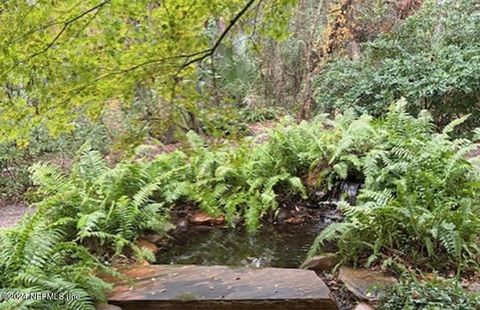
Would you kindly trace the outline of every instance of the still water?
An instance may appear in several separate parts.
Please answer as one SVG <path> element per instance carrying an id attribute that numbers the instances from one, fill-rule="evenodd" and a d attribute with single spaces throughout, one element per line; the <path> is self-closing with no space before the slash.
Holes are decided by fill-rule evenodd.
<path id="1" fill-rule="evenodd" d="M 209 265 L 247 266 L 256 267 L 271 267 L 298 268 L 304 260 L 314 239 L 324 225 L 316 224 L 290 225 L 276 225 L 270 224 L 262 227 L 260 231 L 255 234 L 249 234 L 243 229 L 230 229 L 214 227 L 190 227 L 186 230 L 175 235 L 168 245 L 161 249 L 157 258 L 157 264 L 186 264 Z"/>

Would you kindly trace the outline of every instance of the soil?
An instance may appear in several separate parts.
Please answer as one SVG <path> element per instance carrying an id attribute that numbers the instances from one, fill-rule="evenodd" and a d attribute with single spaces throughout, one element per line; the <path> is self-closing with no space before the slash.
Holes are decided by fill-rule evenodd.
<path id="1" fill-rule="evenodd" d="M 29 207 L 24 204 L 20 203 L 14 204 L 8 204 L 5 202 L 0 202 L 0 228 L 11 227 L 18 223 L 25 214 L 34 212 L 34 207 Z"/>
<path id="2" fill-rule="evenodd" d="M 337 306 L 339 310 L 349 310 L 353 309 L 359 301 L 343 284 L 343 283 L 336 278 L 333 274 L 325 272 L 316 273 L 325 283 L 329 288 L 331 292 L 331 297 Z"/>
<path id="3" fill-rule="evenodd" d="M 480 156 L 480 143 L 476 144 L 477 147 L 476 150 L 474 150 L 467 154 L 467 158 L 471 158 L 475 157 Z"/>

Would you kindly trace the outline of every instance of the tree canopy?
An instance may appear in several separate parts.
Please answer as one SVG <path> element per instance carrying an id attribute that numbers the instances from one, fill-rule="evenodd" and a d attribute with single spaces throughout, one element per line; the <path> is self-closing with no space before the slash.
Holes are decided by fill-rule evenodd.
<path id="1" fill-rule="evenodd" d="M 240 27 L 242 31 L 251 36 L 259 32 L 266 36 L 279 37 L 285 34 L 290 9 L 295 5 L 295 0 L 258 1 L 254 0 L 207 0 L 127 1 L 123 0 L 85 1 L 52 1 L 6 1 L 0 5 L 1 40 L 0 67 L 1 84 L 0 99 L 0 139 L 26 143 L 31 130 L 40 126 L 48 128 L 50 133 L 57 134 L 71 129 L 78 112 L 91 117 L 98 117 L 106 105 L 115 101 L 127 106 L 137 99 L 140 91 L 148 88 L 152 100 L 156 101 L 154 114 L 157 118 L 163 114 L 165 123 L 179 121 L 184 111 L 195 111 L 199 94 L 195 89 L 198 64 L 212 56 L 230 33 Z"/>

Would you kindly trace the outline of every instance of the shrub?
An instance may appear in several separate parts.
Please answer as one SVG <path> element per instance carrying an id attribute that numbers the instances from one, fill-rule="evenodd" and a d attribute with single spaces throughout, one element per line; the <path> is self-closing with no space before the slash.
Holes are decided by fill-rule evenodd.
<path id="1" fill-rule="evenodd" d="M 148 256 L 134 244 L 139 235 L 146 231 L 155 231 L 162 234 L 168 229 L 168 213 L 171 207 L 186 202 L 194 203 L 204 210 L 212 214 L 224 213 L 232 226 L 236 215 L 244 216 L 248 229 L 258 229 L 262 215 L 278 206 L 278 192 L 285 196 L 299 194 L 306 198 L 306 190 L 298 176 L 307 172 L 312 161 L 318 157 L 321 145 L 316 143 L 317 135 L 321 133 L 320 126 L 309 127 L 307 123 L 297 126 L 289 122 L 274 131 L 266 144 L 258 145 L 248 140 L 236 147 L 228 146 L 217 148 L 208 148 L 200 137 L 192 133 L 188 134 L 190 147 L 170 153 L 161 154 L 152 162 L 134 161 L 124 161 L 111 168 L 102 158 L 101 154 L 86 147 L 81 149 L 78 157 L 69 174 L 64 173 L 57 167 L 48 163 L 38 163 L 31 168 L 32 180 L 36 187 L 34 197 L 38 197 L 37 210 L 33 216 L 25 219 L 19 226 L 0 232 L 0 287 L 2 291 L 77 293 L 81 298 L 67 303 L 44 301 L 12 301 L 2 303 L 2 307 L 24 309 L 38 308 L 93 309 L 92 299 L 102 299 L 109 285 L 96 276 L 99 271 L 114 273 L 108 266 L 110 262 L 125 256 Z"/>
<path id="2" fill-rule="evenodd" d="M 432 0 L 427 0 L 416 14 L 407 18 L 405 22 L 372 42 L 364 44 L 361 57 L 357 60 L 338 59 L 328 64 L 323 73 L 316 78 L 316 99 L 318 111 L 337 109 L 342 111 L 352 108 L 361 113 L 369 113 L 375 116 L 380 116 L 386 114 L 389 104 L 405 96 L 408 102 L 407 110 L 415 115 L 423 109 L 429 109 L 437 125 L 444 126 L 453 119 L 468 113 L 473 115 L 464 127 L 479 126 L 479 121 L 478 94 L 480 90 L 480 19 L 478 15 L 478 1 L 465 0 L 457 1 L 446 1 L 442 5 Z"/>
<path id="3" fill-rule="evenodd" d="M 85 141 L 87 136 L 95 143 L 95 147 L 105 153 L 108 144 L 105 132 L 105 128 L 101 125 L 91 123 L 79 118 L 73 131 L 68 134 L 63 134 L 58 137 L 53 137 L 43 126 L 32 131 L 29 141 L 26 141 L 24 145 L 19 145 L 13 142 L 0 143 L 0 198 L 6 198 L 7 203 L 15 200 L 19 200 L 27 197 L 29 195 L 21 196 L 32 187 L 30 176 L 29 167 L 38 161 L 46 161 L 59 163 L 62 169 L 67 170 L 71 164 L 71 158 L 75 156 L 75 150 L 78 150 Z"/>
<path id="4" fill-rule="evenodd" d="M 24 192 L 25 192 L 29 185 L 28 163 L 30 162 L 26 158 L 26 154 L 25 150 L 19 149 L 11 144 L 0 144 L 0 201 L 3 197 L 7 200 L 12 200 L 16 198 Z"/>

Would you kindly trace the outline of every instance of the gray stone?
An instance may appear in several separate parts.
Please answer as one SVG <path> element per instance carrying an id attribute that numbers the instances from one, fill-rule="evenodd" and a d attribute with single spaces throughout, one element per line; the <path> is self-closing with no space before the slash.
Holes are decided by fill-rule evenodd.
<path id="1" fill-rule="evenodd" d="M 348 290 L 354 294 L 357 298 L 365 300 L 374 301 L 384 294 L 386 288 L 396 282 L 396 278 L 387 275 L 380 271 L 374 271 L 366 269 L 355 269 L 347 267 L 341 267 L 338 278 L 343 282 Z"/>
<path id="2" fill-rule="evenodd" d="M 306 269 L 318 271 L 322 272 L 327 271 L 329 271 L 333 268 L 339 263 L 339 259 L 337 255 L 333 253 L 323 253 L 325 254 L 315 256 L 307 259 L 300 267 L 302 269 Z"/>
<path id="3" fill-rule="evenodd" d="M 290 217 L 291 215 L 290 211 L 286 210 L 288 209 L 281 209 L 279 210 L 277 215 L 276 217 L 276 221 L 280 223 L 284 223 L 286 219 Z"/>

